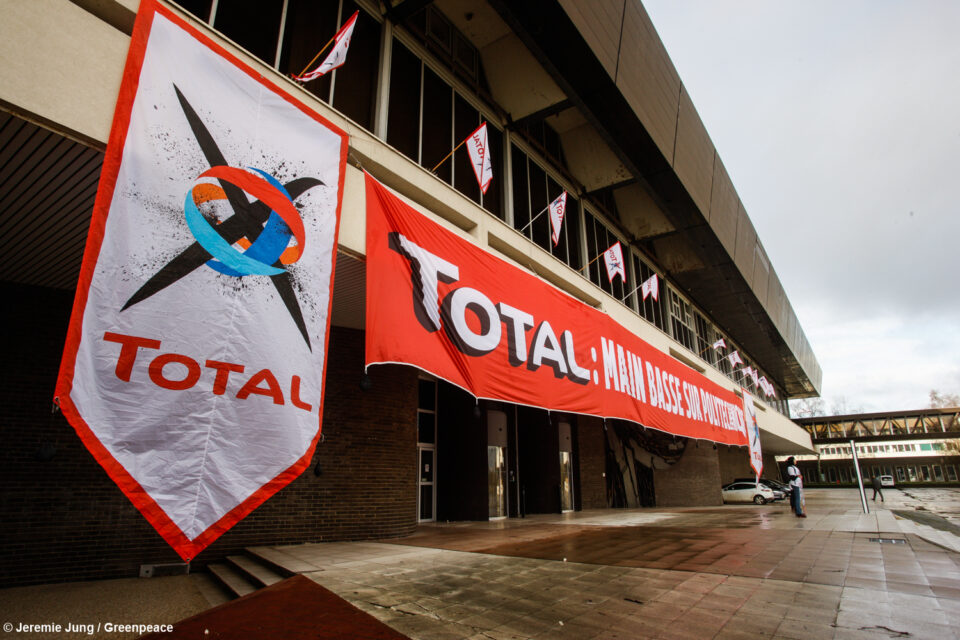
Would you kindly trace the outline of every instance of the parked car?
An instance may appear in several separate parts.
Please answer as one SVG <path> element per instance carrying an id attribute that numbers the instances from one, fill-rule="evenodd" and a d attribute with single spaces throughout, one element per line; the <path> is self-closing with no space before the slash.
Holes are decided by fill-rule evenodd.
<path id="1" fill-rule="evenodd" d="M 747 482 L 734 482 L 722 488 L 723 503 L 747 503 L 764 504 L 777 499 L 776 493 L 766 485 L 751 480 Z"/>
<path id="2" fill-rule="evenodd" d="M 881 482 L 881 486 L 886 487 L 895 487 L 894 477 L 891 475 L 881 475 L 880 478 Z"/>
<path id="3" fill-rule="evenodd" d="M 782 495 L 778 499 L 788 498 L 792 491 L 790 485 L 774 480 L 766 478 L 760 478 L 759 482 L 773 490 L 775 493 L 778 492 Z M 738 478 L 733 481 L 737 483 L 745 482 L 751 484 L 755 482 L 755 478 Z"/>

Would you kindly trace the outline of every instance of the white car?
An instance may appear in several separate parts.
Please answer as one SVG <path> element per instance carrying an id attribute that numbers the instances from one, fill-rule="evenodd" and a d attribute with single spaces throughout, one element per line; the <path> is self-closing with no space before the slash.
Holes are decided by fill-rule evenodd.
<path id="1" fill-rule="evenodd" d="M 894 477 L 891 475 L 880 475 L 881 487 L 895 487 Z"/>
<path id="2" fill-rule="evenodd" d="M 746 503 L 765 504 L 776 499 L 775 492 L 767 486 L 753 482 L 734 482 L 722 488 L 723 503 Z"/>

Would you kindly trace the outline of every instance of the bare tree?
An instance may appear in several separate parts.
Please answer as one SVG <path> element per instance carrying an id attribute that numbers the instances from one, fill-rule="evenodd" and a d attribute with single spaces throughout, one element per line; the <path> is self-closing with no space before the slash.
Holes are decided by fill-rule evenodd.
<path id="1" fill-rule="evenodd" d="M 789 404 L 792 417 L 800 418 L 820 416 L 826 415 L 825 407 L 825 403 L 823 399 L 819 397 L 811 397 L 797 400 L 791 400 Z"/>
<path id="2" fill-rule="evenodd" d="M 960 407 L 960 394 L 941 393 L 941 392 L 935 389 L 931 389 L 929 393 L 930 403 L 930 408 L 937 408 Z"/>
<path id="3" fill-rule="evenodd" d="M 833 399 L 831 403 L 831 409 L 832 415 L 851 415 L 865 412 L 862 406 L 853 406 L 851 402 L 844 396 L 840 396 Z"/>

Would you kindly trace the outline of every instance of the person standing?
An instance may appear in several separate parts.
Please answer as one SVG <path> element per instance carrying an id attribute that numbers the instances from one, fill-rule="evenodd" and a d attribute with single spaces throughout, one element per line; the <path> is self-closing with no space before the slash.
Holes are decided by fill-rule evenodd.
<path id="1" fill-rule="evenodd" d="M 879 475 L 874 475 L 872 478 L 872 486 L 874 491 L 872 501 L 876 502 L 875 501 L 878 494 L 880 494 L 881 502 L 885 502 L 884 497 L 882 493 L 882 483 Z"/>
<path id="2" fill-rule="evenodd" d="M 795 458 L 791 456 L 787 461 L 788 466 L 786 471 L 789 484 L 791 488 L 790 500 L 796 516 L 805 518 L 806 514 L 803 511 L 802 496 L 802 486 L 803 488 L 802 476 L 799 469 L 795 463 Z"/>

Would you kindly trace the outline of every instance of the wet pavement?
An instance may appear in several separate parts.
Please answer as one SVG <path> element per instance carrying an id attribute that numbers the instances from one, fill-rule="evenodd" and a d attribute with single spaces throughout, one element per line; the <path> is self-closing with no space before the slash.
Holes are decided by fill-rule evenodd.
<path id="1" fill-rule="evenodd" d="M 606 510 L 491 522 L 424 525 L 413 536 L 384 543 L 335 543 L 277 548 L 291 557 L 326 569 L 307 576 L 411 638 L 513 639 L 518 638 L 957 638 L 960 631 L 960 554 L 924 538 L 947 534 L 894 516 L 891 509 L 905 509 L 913 498 L 890 490 L 869 516 L 861 513 L 859 496 L 854 490 L 810 490 L 807 495 L 808 519 L 797 519 L 784 504 L 687 509 Z"/>
<path id="2" fill-rule="evenodd" d="M 808 519 L 795 518 L 786 504 L 660 509 L 602 510 L 487 522 L 427 524 L 410 537 L 380 542 L 327 543 L 271 548 L 292 565 L 322 567 L 302 574 L 409 638 L 456 639 L 580 638 L 585 639 L 922 638 L 960 640 L 960 536 L 894 515 L 898 511 L 955 523 L 960 512 L 960 490 L 934 489 L 885 490 L 886 502 L 870 503 L 872 514 L 862 514 L 858 492 L 842 488 L 807 491 Z M 21 620 L 68 620 L 71 616 L 119 618 L 134 610 L 138 620 L 171 623 L 198 612 L 199 575 L 28 587 L 0 591 L 0 613 Z M 271 619 L 263 619 L 261 629 L 271 629 Z"/>

